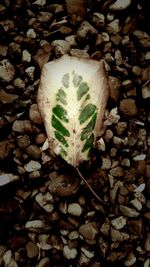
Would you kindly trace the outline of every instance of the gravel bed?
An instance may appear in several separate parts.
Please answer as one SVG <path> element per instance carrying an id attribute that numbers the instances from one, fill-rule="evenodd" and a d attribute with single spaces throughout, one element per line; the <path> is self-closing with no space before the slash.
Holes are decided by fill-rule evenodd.
<path id="1" fill-rule="evenodd" d="M 144 0 L 107 0 L 80 0 L 53 1 L 43 0 L 1 0 L 0 5 L 0 130 L 0 267 L 72 267 L 76 266 L 103 267 L 117 266 L 150 267 L 150 113 L 150 37 L 148 33 L 150 32 L 148 1 Z M 88 188 L 80 179 L 75 169 L 68 165 L 61 159 L 52 155 L 47 145 L 47 137 L 41 117 L 38 110 L 36 99 L 42 66 L 49 61 L 62 56 L 63 54 L 76 55 L 98 60 L 103 59 L 107 70 L 110 88 L 110 95 L 105 114 L 104 123 L 97 144 L 90 161 L 82 164 L 79 169 L 93 189 L 104 202 L 99 202 L 91 193 Z"/>

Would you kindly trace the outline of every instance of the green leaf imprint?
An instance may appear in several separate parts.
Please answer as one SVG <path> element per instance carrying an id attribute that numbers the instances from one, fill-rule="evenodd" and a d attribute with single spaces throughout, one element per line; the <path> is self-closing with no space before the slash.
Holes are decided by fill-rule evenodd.
<path id="1" fill-rule="evenodd" d="M 92 116 L 92 118 L 85 128 L 82 130 L 81 135 L 81 141 L 86 140 L 84 139 L 88 138 L 89 135 L 93 130 L 94 129 L 97 116 L 97 113 L 93 113 L 95 114 Z"/>
<path id="2" fill-rule="evenodd" d="M 81 100 L 82 96 L 86 94 L 89 90 L 89 87 L 87 83 L 86 82 L 82 82 L 79 87 L 77 91 L 77 99 L 78 101 Z"/>
<path id="3" fill-rule="evenodd" d="M 68 119 L 68 113 L 67 112 L 61 105 L 57 104 L 52 110 L 53 112 L 59 119 L 64 121 L 66 122 L 70 121 Z"/>
<path id="4" fill-rule="evenodd" d="M 64 75 L 62 79 L 62 83 L 64 87 L 68 88 L 69 86 L 69 73 L 68 73 L 64 74 Z"/>
<path id="5" fill-rule="evenodd" d="M 93 144 L 94 140 L 94 134 L 92 134 L 86 141 L 82 150 L 82 152 L 84 152 L 91 148 Z"/>
<path id="6" fill-rule="evenodd" d="M 59 155 L 63 158 L 67 156 L 67 154 L 66 150 L 64 150 L 61 146 L 61 149 Z"/>
<path id="7" fill-rule="evenodd" d="M 58 91 L 58 93 L 56 95 L 56 100 L 61 102 L 62 104 L 67 105 L 66 96 L 66 94 L 64 90 L 60 88 Z"/>
<path id="8" fill-rule="evenodd" d="M 55 131 L 55 135 L 56 139 L 66 147 L 68 147 L 68 144 L 66 140 L 63 136 L 64 135 L 62 135 L 57 131 Z"/>
<path id="9" fill-rule="evenodd" d="M 82 76 L 75 73 L 73 77 L 73 85 L 76 87 L 80 85 L 78 84 L 80 84 L 82 80 Z"/>
<path id="10" fill-rule="evenodd" d="M 79 116 L 80 125 L 81 124 L 83 123 L 90 118 L 92 116 L 96 109 L 96 106 L 92 104 L 87 104 L 82 110 Z"/>
<path id="11" fill-rule="evenodd" d="M 69 138 L 70 134 L 69 132 L 62 124 L 55 116 L 56 115 L 52 115 L 52 126 L 59 132 L 64 136 L 68 136 Z"/>

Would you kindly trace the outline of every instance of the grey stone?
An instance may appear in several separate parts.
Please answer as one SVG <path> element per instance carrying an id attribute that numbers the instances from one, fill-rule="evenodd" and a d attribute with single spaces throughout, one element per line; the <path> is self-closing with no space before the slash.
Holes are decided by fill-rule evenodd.
<path id="1" fill-rule="evenodd" d="M 15 70 L 14 66 L 10 63 L 8 59 L 2 59 L 4 60 L 0 61 L 0 79 L 1 79 L 6 82 L 8 82 L 8 83 L 14 79 L 15 75 Z"/>

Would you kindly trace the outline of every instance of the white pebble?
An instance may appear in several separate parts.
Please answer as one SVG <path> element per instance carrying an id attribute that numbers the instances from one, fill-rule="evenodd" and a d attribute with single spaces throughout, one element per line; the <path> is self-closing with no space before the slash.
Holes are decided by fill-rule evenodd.
<path id="1" fill-rule="evenodd" d="M 125 217 L 121 216 L 112 220 L 111 221 L 112 226 L 116 229 L 119 230 L 123 228 L 126 224 L 127 220 Z"/>
<path id="2" fill-rule="evenodd" d="M 145 160 L 146 156 L 145 154 L 140 154 L 142 155 L 138 155 L 132 158 L 134 159 L 132 160 L 136 161 Z"/>
<path id="3" fill-rule="evenodd" d="M 30 63 L 31 61 L 31 55 L 27 50 L 23 50 L 22 55 L 22 59 L 25 63 L 26 62 Z"/>
<path id="4" fill-rule="evenodd" d="M 76 258 L 77 254 L 77 249 L 75 248 L 71 248 L 71 249 L 67 246 L 69 245 L 65 245 L 63 250 L 63 254 L 65 257 L 65 258 L 69 260 L 72 259 Z"/>
<path id="5" fill-rule="evenodd" d="M 131 0 L 117 0 L 116 2 L 111 5 L 110 5 L 109 9 L 113 11 L 118 10 L 123 10 L 127 8 L 131 3 Z"/>
<path id="6" fill-rule="evenodd" d="M 139 200 L 135 198 L 136 199 L 131 200 L 130 202 L 133 206 L 135 208 L 139 211 L 142 209 L 142 205 L 140 201 Z"/>
<path id="7" fill-rule="evenodd" d="M 35 79 L 34 78 L 34 74 L 35 68 L 34 66 L 29 66 L 31 67 L 28 67 L 25 71 L 31 80 Z"/>
<path id="8" fill-rule="evenodd" d="M 35 39 L 33 38 L 36 38 L 36 34 L 34 30 L 35 29 L 29 29 L 27 32 L 27 37 Z"/>
<path id="9" fill-rule="evenodd" d="M 30 172 L 35 171 L 41 169 L 41 164 L 39 162 L 32 160 L 26 164 L 25 165 L 24 167 L 27 172 Z"/>
<path id="10" fill-rule="evenodd" d="M 77 203 L 72 203 L 68 205 L 68 213 L 74 216 L 80 216 L 82 212 L 82 210 L 79 204 Z"/>

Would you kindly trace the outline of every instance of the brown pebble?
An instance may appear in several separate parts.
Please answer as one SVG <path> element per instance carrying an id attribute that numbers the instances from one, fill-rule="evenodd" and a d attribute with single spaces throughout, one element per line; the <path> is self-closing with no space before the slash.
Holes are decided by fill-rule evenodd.
<path id="1" fill-rule="evenodd" d="M 120 102 L 120 107 L 119 107 L 121 112 L 126 116 L 128 117 L 137 115 L 137 111 L 138 113 L 136 103 L 134 99 L 131 99 L 127 98 L 129 99 L 124 99 L 121 101 Z"/>

